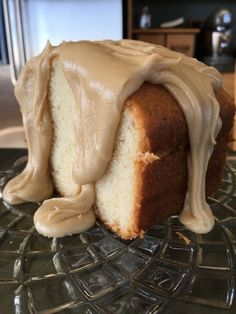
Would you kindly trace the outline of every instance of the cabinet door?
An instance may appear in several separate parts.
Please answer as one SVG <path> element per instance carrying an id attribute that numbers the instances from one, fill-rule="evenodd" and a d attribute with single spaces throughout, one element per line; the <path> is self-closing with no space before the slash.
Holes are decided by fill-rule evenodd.
<path id="1" fill-rule="evenodd" d="M 160 45 L 165 46 L 165 35 L 163 34 L 151 34 L 145 33 L 147 34 L 141 33 L 135 35 L 135 39 L 139 40 L 156 44 Z"/>
<path id="2" fill-rule="evenodd" d="M 195 36 L 194 34 L 167 34 L 167 44 L 166 44 L 168 48 L 175 51 L 180 52 L 188 56 L 192 57 L 194 56 Z"/>
<path id="3" fill-rule="evenodd" d="M 234 98 L 235 92 L 235 77 L 234 79 L 235 74 L 233 72 L 231 73 L 221 73 L 223 78 L 224 83 L 224 87 L 227 92 Z"/>

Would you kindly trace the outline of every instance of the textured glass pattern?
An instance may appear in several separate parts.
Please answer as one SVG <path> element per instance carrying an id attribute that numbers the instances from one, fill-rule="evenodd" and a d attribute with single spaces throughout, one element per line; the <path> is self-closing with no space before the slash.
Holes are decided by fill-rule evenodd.
<path id="1" fill-rule="evenodd" d="M 213 231 L 205 235 L 197 235 L 185 229 L 175 215 L 162 224 L 152 227 L 143 238 L 132 241 L 124 241 L 110 233 L 98 224 L 85 233 L 59 239 L 49 239 L 38 234 L 33 225 L 32 215 L 40 204 L 30 203 L 17 206 L 10 206 L 0 199 L 0 313 L 97 313 L 150 313 L 154 314 L 165 313 L 212 313 L 217 314 L 236 313 L 235 295 L 236 229 L 236 161 L 230 160 L 227 165 L 221 187 L 214 196 L 209 198 L 209 202 L 216 218 L 216 223 Z M 17 155 L 15 161 L 11 160 L 0 168 L 0 181 L 1 187 L 24 166 L 25 160 Z"/>

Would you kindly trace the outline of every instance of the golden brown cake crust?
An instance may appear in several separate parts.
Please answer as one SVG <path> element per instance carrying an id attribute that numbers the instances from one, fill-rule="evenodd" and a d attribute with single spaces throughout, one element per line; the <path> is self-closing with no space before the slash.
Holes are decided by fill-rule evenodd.
<path id="1" fill-rule="evenodd" d="M 125 105 L 132 109 L 137 124 L 141 134 L 140 145 L 140 153 L 149 152 L 160 158 L 152 159 L 149 164 L 140 158 L 136 161 L 136 169 L 138 176 L 135 193 L 136 197 L 136 204 L 134 221 L 130 222 L 130 231 L 125 233 L 116 226 L 106 226 L 115 232 L 125 239 L 131 239 L 139 236 L 143 236 L 144 231 L 156 222 L 159 222 L 172 215 L 180 212 L 183 206 L 187 187 L 188 172 L 187 169 L 187 154 L 189 150 L 189 143 L 187 127 L 183 113 L 176 101 L 164 87 L 145 83 L 141 87 L 138 91 L 128 98 Z M 220 104 L 220 116 L 222 120 L 222 128 L 217 138 L 217 142 L 208 167 L 206 185 L 206 191 L 207 195 L 212 194 L 218 188 L 222 178 L 222 174 L 226 157 L 226 149 L 228 141 L 228 135 L 232 126 L 235 109 L 233 101 L 229 95 L 223 90 L 219 90 L 216 94 L 218 100 Z"/>

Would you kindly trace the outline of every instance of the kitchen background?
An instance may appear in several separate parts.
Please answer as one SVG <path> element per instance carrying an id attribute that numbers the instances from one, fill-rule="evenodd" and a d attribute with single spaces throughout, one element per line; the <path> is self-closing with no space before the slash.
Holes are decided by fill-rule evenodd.
<path id="1" fill-rule="evenodd" d="M 236 51 L 236 0 L 156 0 L 38 0 L 0 0 L 0 147 L 20 147 L 25 145 L 21 119 L 18 107 L 13 92 L 13 84 L 17 78 L 22 67 L 28 59 L 41 51 L 48 39 L 54 44 L 58 44 L 63 40 L 73 40 L 88 39 L 95 40 L 107 38 L 113 39 L 130 38 L 142 40 L 160 44 L 194 57 L 216 67 L 222 73 L 225 83 L 225 87 L 234 98 L 235 91 L 235 81 L 234 74 Z"/>

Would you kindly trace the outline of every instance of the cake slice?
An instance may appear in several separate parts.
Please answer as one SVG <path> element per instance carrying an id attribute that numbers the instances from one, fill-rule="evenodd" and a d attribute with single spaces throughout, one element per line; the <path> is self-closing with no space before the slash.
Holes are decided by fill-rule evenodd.
<path id="1" fill-rule="evenodd" d="M 187 188 L 188 177 L 187 162 L 187 156 L 189 152 L 189 143 L 187 126 L 184 115 L 173 96 L 163 86 L 144 83 L 139 90 L 127 99 L 123 108 L 121 121 L 117 133 L 112 160 L 110 162 L 105 173 L 95 184 L 95 211 L 98 219 L 110 229 L 125 239 L 131 239 L 142 235 L 146 229 L 155 223 L 164 219 L 173 214 L 179 213 L 183 207 Z M 51 115 L 53 124 L 53 143 L 51 153 L 51 162 L 53 182 L 58 193 L 63 196 L 71 196 L 78 193 L 79 186 L 73 181 L 73 162 L 76 158 L 75 143 L 76 135 L 74 125 L 75 121 L 74 112 L 74 95 L 63 73 L 60 63 L 54 59 L 50 78 L 49 97 Z M 206 186 L 208 195 L 215 191 L 220 183 L 226 156 L 226 148 L 228 140 L 228 134 L 232 125 L 232 118 L 234 114 L 234 105 L 229 95 L 222 90 L 218 90 L 216 97 L 220 104 L 220 114 L 223 124 L 217 139 L 216 145 L 208 167 Z"/>

